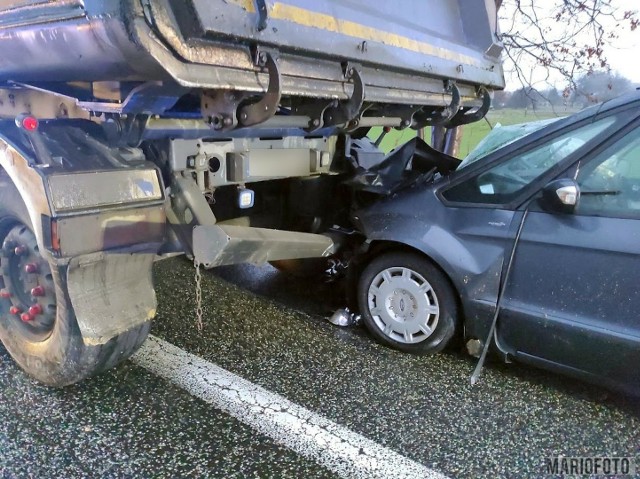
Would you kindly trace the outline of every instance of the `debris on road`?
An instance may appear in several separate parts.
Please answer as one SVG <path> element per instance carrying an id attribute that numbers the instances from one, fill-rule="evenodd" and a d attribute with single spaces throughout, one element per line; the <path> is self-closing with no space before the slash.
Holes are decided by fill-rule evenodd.
<path id="1" fill-rule="evenodd" d="M 337 326 L 344 327 L 348 327 L 359 326 L 362 321 L 362 316 L 358 314 L 352 312 L 346 307 L 337 310 L 332 316 L 328 318 L 329 322 Z"/>

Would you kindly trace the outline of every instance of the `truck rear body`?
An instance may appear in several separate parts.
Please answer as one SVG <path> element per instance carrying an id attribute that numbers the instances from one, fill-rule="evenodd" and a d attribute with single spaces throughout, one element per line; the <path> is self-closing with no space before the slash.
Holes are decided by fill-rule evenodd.
<path id="1" fill-rule="evenodd" d="M 254 60 L 256 50 L 268 51 L 277 56 L 282 79 L 280 87 L 282 95 L 340 99 L 350 98 L 352 86 L 345 80 L 344 65 L 349 62 L 360 67 L 367 102 L 447 105 L 442 81 L 455 81 L 469 99 L 475 98 L 475 87 L 500 88 L 504 86 L 500 58 L 501 48 L 496 38 L 495 7 L 492 2 L 465 0 L 428 2 L 409 0 L 397 3 L 382 2 L 374 8 L 365 0 L 339 1 L 292 0 L 285 2 L 267 2 L 263 30 L 260 25 L 259 0 L 181 0 L 127 1 L 63 0 L 49 1 L 17 0 L 4 3 L 0 15 L 0 79 L 43 87 L 42 83 L 76 82 L 74 86 L 54 89 L 64 95 L 98 103 L 124 102 L 139 82 L 175 82 L 175 89 L 168 87 L 162 90 L 163 101 L 132 103 L 133 98 L 145 98 L 144 92 L 136 92 L 124 109 L 130 112 L 168 113 L 184 91 L 177 87 L 263 92 L 268 84 L 267 74 L 260 72 Z M 149 89 L 147 96 L 158 97 L 158 91 Z M 109 105 L 97 105 L 93 108 L 106 110 Z M 89 86 L 77 82 L 99 82 Z"/>
<path id="2" fill-rule="evenodd" d="M 366 136 L 372 127 L 422 130 L 432 126 L 445 150 L 461 125 L 482 119 L 491 105 L 490 91 L 504 87 L 494 0 L 407 0 L 372 4 L 363 0 L 0 0 L 0 196 L 0 306 L 0 339 L 26 372 L 47 384 L 62 386 L 112 366 L 132 353 L 143 341 L 156 308 L 150 269 L 154 259 L 185 253 L 205 268 L 245 262 L 259 263 L 331 257 L 334 269 L 341 269 L 363 240 L 350 216 L 359 201 L 381 193 L 375 179 L 385 156 Z M 391 165 L 401 185 L 440 174 L 437 162 L 405 160 L 404 166 Z"/>

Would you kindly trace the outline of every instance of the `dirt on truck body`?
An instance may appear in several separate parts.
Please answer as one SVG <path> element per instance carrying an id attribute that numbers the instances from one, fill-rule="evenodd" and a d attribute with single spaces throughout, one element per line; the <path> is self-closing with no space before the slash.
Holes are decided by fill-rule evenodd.
<path id="1" fill-rule="evenodd" d="M 443 137 L 460 125 L 481 119 L 490 107 L 490 91 L 504 87 L 494 2 L 482 0 L 381 2 L 373 8 L 365 1 L 254 0 L 15 0 L 0 4 L 0 316 L 0 339 L 18 364 L 29 374 L 47 385 L 64 386 L 111 367 L 132 354 L 145 339 L 157 305 L 150 272 L 155 259 L 185 252 L 205 267 L 244 262 L 257 263 L 332 255 L 352 236 L 347 220 L 354 194 L 370 194 L 353 190 L 354 173 L 382 163 L 385 155 L 364 137 L 371 127 L 414 128 L 436 127 Z"/>

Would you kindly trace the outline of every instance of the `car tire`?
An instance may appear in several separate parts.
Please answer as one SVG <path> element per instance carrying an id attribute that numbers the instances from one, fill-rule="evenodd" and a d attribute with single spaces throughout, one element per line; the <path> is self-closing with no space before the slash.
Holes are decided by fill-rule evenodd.
<path id="1" fill-rule="evenodd" d="M 382 255 L 372 260 L 364 269 L 358 280 L 357 293 L 358 305 L 365 325 L 374 338 L 383 344 L 404 352 L 416 354 L 429 354 L 438 352 L 445 348 L 454 336 L 457 328 L 458 318 L 456 297 L 447 277 L 427 259 L 416 254 L 401 252 L 390 252 Z"/>
<path id="2" fill-rule="evenodd" d="M 127 358 L 140 347 L 146 338 L 150 328 L 150 321 L 110 338 L 100 344 L 85 344 L 67 291 L 66 280 L 66 269 L 46 260 L 40 254 L 27 209 L 17 190 L 9 178 L 0 171 L 0 244 L 2 248 L 0 255 L 0 288 L 3 293 L 0 299 L 0 341 L 19 366 L 29 375 L 45 385 L 56 387 L 63 387 L 77 382 L 93 374 L 109 369 Z M 24 313 L 31 315 L 23 318 Z M 18 247 L 20 254 L 15 254 Z"/>

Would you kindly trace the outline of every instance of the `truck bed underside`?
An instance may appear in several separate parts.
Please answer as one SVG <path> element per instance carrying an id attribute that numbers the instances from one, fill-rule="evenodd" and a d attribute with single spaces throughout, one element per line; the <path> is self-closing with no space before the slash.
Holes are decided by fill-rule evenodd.
<path id="1" fill-rule="evenodd" d="M 486 103 L 483 90 L 504 87 L 499 57 L 501 48 L 495 33 L 495 13 L 490 3 L 469 0 L 426 2 L 407 0 L 398 8 L 384 3 L 371 10 L 366 1 L 354 0 L 348 2 L 295 0 L 268 3 L 263 0 L 124 0 L 65 0 L 49 1 L 17 0 L 0 5 L 0 78 L 10 85 L 53 93 L 86 111 L 96 113 L 160 115 L 173 118 L 205 119 L 222 131 L 262 124 L 278 115 L 290 116 L 287 125 L 314 130 L 321 126 L 385 124 L 403 127 L 425 125 L 439 121 L 438 113 L 449 108 L 448 115 Z M 242 106 L 258 105 L 242 112 Z"/>

